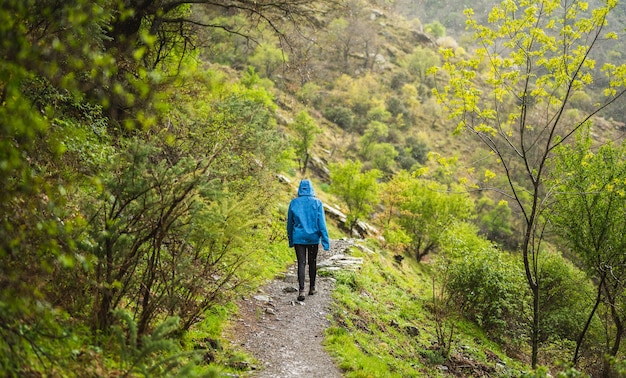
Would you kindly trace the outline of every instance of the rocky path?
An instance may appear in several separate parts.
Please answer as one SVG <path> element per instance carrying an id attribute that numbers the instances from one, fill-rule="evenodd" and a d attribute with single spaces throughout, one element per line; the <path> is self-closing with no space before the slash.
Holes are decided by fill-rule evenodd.
<path id="1" fill-rule="evenodd" d="M 287 378 L 292 377 L 325 378 L 342 377 L 341 373 L 323 347 L 324 331 L 329 325 L 330 304 L 334 287 L 334 278 L 318 276 L 316 284 L 318 293 L 312 296 L 307 296 L 304 302 L 297 302 L 297 288 L 296 263 L 288 269 L 284 278 L 273 280 L 252 297 L 244 300 L 240 304 L 240 314 L 233 330 L 235 341 L 256 358 L 259 362 L 257 366 L 252 366 L 250 377 L 268 378 L 273 377 Z M 348 240 L 332 240 L 330 251 L 319 250 L 318 267 L 325 269 L 338 269 L 344 252 L 354 243 Z M 307 274 L 307 291 L 308 289 L 308 272 Z"/>

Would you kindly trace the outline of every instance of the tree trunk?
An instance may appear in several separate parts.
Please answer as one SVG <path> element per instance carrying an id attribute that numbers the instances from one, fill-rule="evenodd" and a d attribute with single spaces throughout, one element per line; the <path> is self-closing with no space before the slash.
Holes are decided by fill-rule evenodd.
<path id="1" fill-rule="evenodd" d="M 576 367 L 578 362 L 580 350 L 584 337 L 588 330 L 591 322 L 598 308 L 601 301 L 602 295 L 601 296 L 602 290 L 606 276 L 607 275 L 603 274 L 600 281 L 596 298 L 595 303 L 581 332 L 578 338 L 575 351 L 572 362 L 573 366 Z"/>
<path id="2" fill-rule="evenodd" d="M 307 153 L 305 153 L 305 155 L 301 170 L 302 175 L 305 175 L 308 166 L 309 158 L 309 154 Z"/>
<path id="3" fill-rule="evenodd" d="M 604 289 L 606 298 L 609 306 L 612 319 L 615 325 L 615 338 L 612 346 L 609 352 L 609 356 L 615 357 L 619 351 L 621 342 L 621 338 L 624 331 L 624 326 L 621 319 L 620 315 L 616 308 L 616 298 L 611 294 L 615 291 L 615 287 L 609 289 L 605 281 Z M 607 378 L 611 376 L 611 368 L 609 359 L 605 357 L 604 361 L 602 374 L 603 378 Z M 617 287 L 620 284 L 616 284 Z"/>
<path id="4" fill-rule="evenodd" d="M 106 333 L 111 324 L 111 319 L 110 319 L 112 296 L 110 288 L 103 288 L 100 294 L 101 298 L 96 315 L 96 319 L 95 330 Z"/>
<path id="5" fill-rule="evenodd" d="M 138 335 L 144 335 L 147 331 L 149 322 L 152 315 L 152 303 L 151 298 L 153 294 L 152 291 L 152 287 L 154 283 L 154 278 L 156 251 L 153 251 L 148 263 L 148 267 L 146 269 L 146 278 L 143 283 L 143 295 L 141 303 L 141 311 L 137 327 Z"/>
<path id="6" fill-rule="evenodd" d="M 132 5 L 125 5 L 127 10 L 132 8 L 134 12 L 130 15 L 123 18 L 117 18 L 113 20 L 108 36 L 110 37 L 110 41 L 105 41 L 107 47 L 124 51 L 134 44 L 141 26 L 144 17 L 149 13 L 154 13 L 155 9 L 151 12 L 147 9 L 153 5 L 154 0 L 145 0 L 140 2 L 131 2 Z"/>
<path id="7" fill-rule="evenodd" d="M 539 313 L 540 315 L 539 306 L 539 286 L 537 282 L 532 288 L 533 298 L 533 320 L 531 340 L 532 348 L 532 354 L 531 358 L 532 368 L 535 369 L 537 368 L 538 360 L 539 338 Z"/>
<path id="8" fill-rule="evenodd" d="M 531 366 L 533 370 L 536 369 L 538 361 L 539 335 L 539 318 L 540 314 L 539 307 L 539 283 L 536 277 L 536 265 L 531 270 L 531 262 L 528 255 L 531 253 L 532 233 L 534 222 L 534 212 L 533 212 L 526 226 L 523 249 L 522 249 L 524 264 L 526 278 L 532 293 L 533 299 L 533 316 L 531 334 L 531 346 L 532 350 L 531 357 Z M 534 255 L 533 258 L 534 264 L 536 264 L 536 259 Z"/>
<path id="9" fill-rule="evenodd" d="M 104 242 L 105 254 L 104 261 L 97 262 L 96 285 L 97 285 L 95 303 L 97 303 L 95 318 L 95 323 L 93 326 L 94 329 L 101 332 L 106 333 L 112 323 L 111 316 L 111 309 L 114 295 L 112 286 L 113 282 L 112 273 L 113 259 L 112 240 L 108 238 Z"/>
<path id="10" fill-rule="evenodd" d="M 419 262 L 427 255 L 434 250 L 436 244 L 431 242 L 426 245 L 424 249 L 420 251 L 420 248 L 418 247 L 415 252 L 416 261 Z"/>

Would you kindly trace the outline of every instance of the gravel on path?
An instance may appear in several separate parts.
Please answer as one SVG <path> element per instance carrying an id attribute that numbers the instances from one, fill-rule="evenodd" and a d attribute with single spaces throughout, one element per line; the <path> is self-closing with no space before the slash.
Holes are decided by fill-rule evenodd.
<path id="1" fill-rule="evenodd" d="M 295 262 L 288 270 L 284 278 L 278 278 L 273 280 L 259 290 L 257 294 L 243 300 L 239 304 L 239 317 L 233 327 L 232 334 L 235 342 L 256 358 L 261 366 L 254 366 L 249 377 L 270 378 L 276 377 L 285 378 L 297 377 L 328 378 L 342 377 L 341 373 L 323 346 L 324 332 L 330 323 L 329 318 L 334 280 L 330 277 L 317 277 L 317 294 L 307 295 L 305 301 L 301 302 L 296 301 L 298 287 Z M 320 249 L 318 256 L 318 264 L 333 255 L 342 253 L 354 243 L 348 240 L 332 240 L 330 252 Z M 308 292 L 308 271 L 306 288 Z"/>

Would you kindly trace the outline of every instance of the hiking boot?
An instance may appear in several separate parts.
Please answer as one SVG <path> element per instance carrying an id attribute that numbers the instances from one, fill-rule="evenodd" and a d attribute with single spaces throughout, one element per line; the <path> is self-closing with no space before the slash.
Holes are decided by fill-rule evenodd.
<path id="1" fill-rule="evenodd" d="M 317 293 L 317 289 L 316 291 L 315 287 L 311 287 L 309 291 L 308 295 L 313 295 Z"/>
<path id="2" fill-rule="evenodd" d="M 303 301 L 305 300 L 304 291 L 305 290 L 301 290 L 300 289 L 299 294 L 297 298 L 298 301 Z"/>

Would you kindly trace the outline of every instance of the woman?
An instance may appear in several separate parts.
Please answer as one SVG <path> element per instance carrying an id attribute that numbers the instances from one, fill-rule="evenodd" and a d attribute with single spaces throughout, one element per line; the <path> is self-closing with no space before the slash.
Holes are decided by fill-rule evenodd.
<path id="1" fill-rule="evenodd" d="M 305 298 L 304 294 L 305 284 L 305 269 L 307 261 L 309 265 L 309 295 L 316 294 L 315 284 L 317 265 L 317 257 L 320 240 L 325 251 L 330 250 L 330 242 L 326 226 L 325 215 L 322 202 L 315 195 L 311 182 L 307 179 L 302 179 L 299 185 L 298 196 L 291 201 L 289 206 L 287 224 L 287 230 L 289 243 L 289 247 L 294 247 L 296 253 L 298 265 L 298 277 L 299 289 L 298 300 L 302 302 Z"/>

